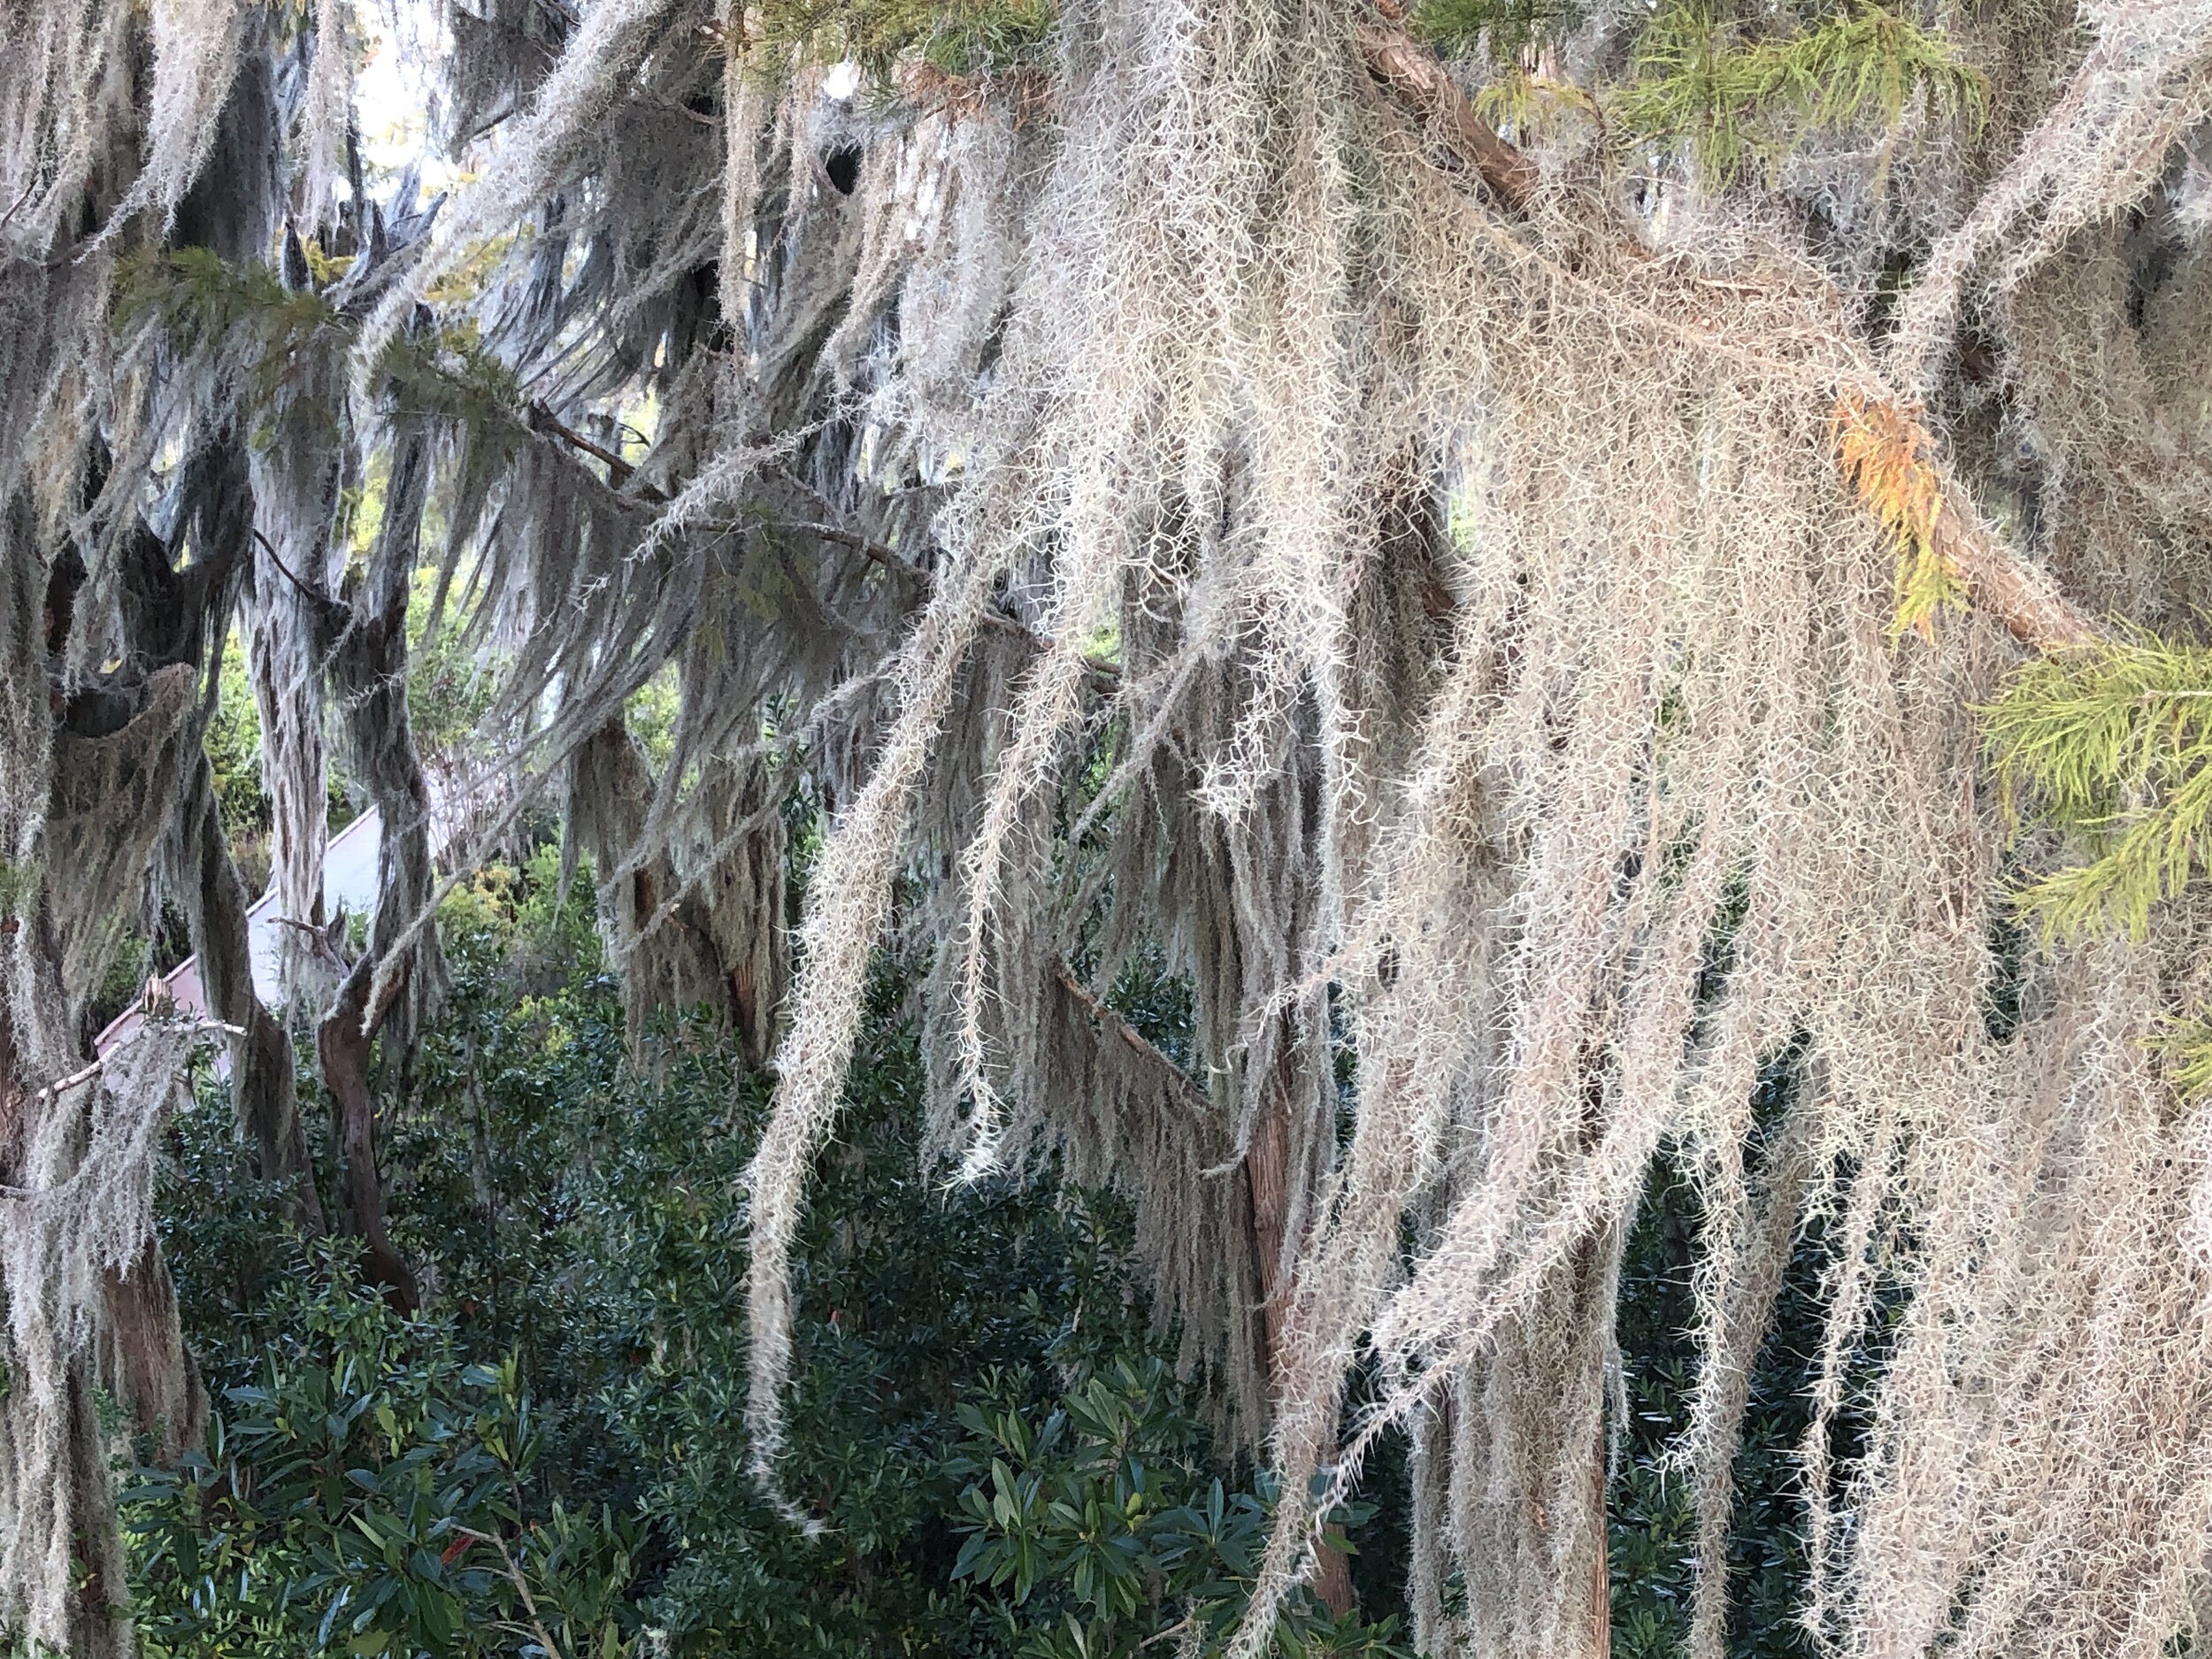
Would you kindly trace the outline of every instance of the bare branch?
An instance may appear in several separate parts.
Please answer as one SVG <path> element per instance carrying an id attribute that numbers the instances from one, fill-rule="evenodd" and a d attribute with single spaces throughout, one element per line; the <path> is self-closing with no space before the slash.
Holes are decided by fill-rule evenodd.
<path id="1" fill-rule="evenodd" d="M 1139 1033 L 1133 1025 L 1087 987 L 1063 959 L 1054 962 L 1054 977 L 1066 992 L 1106 1028 L 1151 1064 L 1163 1070 L 1185 1102 L 1199 1110 L 1211 1110 L 1213 1102 L 1204 1091 L 1180 1066 Z"/>

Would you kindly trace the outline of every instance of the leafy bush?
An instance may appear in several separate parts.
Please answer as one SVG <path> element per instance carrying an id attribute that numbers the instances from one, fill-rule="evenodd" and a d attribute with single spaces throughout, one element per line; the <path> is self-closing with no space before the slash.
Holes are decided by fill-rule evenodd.
<path id="1" fill-rule="evenodd" d="M 350 1254 L 274 1231 L 277 1198 L 244 1173 L 227 1103 L 211 1079 L 174 1133 L 161 1212 L 187 1327 L 219 1406 L 206 1448 L 172 1471 L 140 1471 L 127 1498 L 145 1646 L 154 1656 L 378 1654 L 615 1659 L 623 1655 L 926 1655 L 955 1659 L 1093 1659 L 1167 1651 L 1214 1655 L 1243 1608 L 1273 1496 L 1263 1477 L 1214 1444 L 1202 1389 L 1172 1376 L 1127 1251 L 1128 1216 L 1110 1195 L 1007 1177 L 949 1187 L 918 1167 L 921 1061 L 895 979 L 880 979 L 837 1141 L 821 1156 L 803 1231 L 786 1488 L 810 1526 L 778 1515 L 750 1479 L 744 1429 L 744 1172 L 765 1108 L 765 1086 L 702 1019 L 671 1018 L 630 1065 L 618 988 L 598 964 L 586 871 L 564 892 L 554 849 L 459 887 L 442 916 L 455 987 L 395 1110 L 385 1148 L 395 1230 L 425 1283 L 430 1311 L 403 1319 L 361 1285 Z M 1627 1395 L 1610 1523 L 1615 1646 L 1624 1659 L 1679 1653 L 1694 1573 L 1692 1494 L 1668 1459 L 1695 1384 L 1688 1273 L 1699 1206 L 1686 1179 L 1656 1176 L 1624 1259 L 1622 1330 Z M 1810 1240 L 1755 1379 L 1731 1558 L 1734 1659 L 1794 1659 L 1807 1649 L 1791 1606 L 1802 1574 L 1790 1484 L 1816 1330 Z M 1364 1604 L 1387 1612 L 1402 1580 L 1403 1500 L 1381 1459 L 1372 1501 L 1341 1517 Z M 1332 1620 L 1306 1597 L 1279 1623 L 1281 1655 L 1406 1654 L 1393 1621 Z M 1145 981 L 1122 1001 L 1168 1045 L 1187 1012 L 1171 983 Z"/>
<path id="2" fill-rule="evenodd" d="M 626 1653 L 637 1620 L 626 1601 L 643 1527 L 634 1517 L 571 1513 L 556 1502 L 543 1517 L 534 1517 L 528 1491 L 541 1445 L 512 1363 L 467 1363 L 441 1321 L 402 1318 L 361 1281 L 350 1255 L 337 1249 L 318 1252 L 315 1277 L 275 1289 L 265 1312 L 276 1338 L 257 1382 L 227 1387 L 204 1443 L 172 1470 L 142 1469 L 121 1503 L 134 1551 L 139 1640 L 148 1655 L 296 1655 L 303 1653 L 484 1655 L 514 1651 L 517 1636 L 556 1658 Z"/>
<path id="3" fill-rule="evenodd" d="M 1655 1173 L 1624 1256 L 1619 1330 L 1627 1414 L 1619 1429 L 1609 1525 L 1614 1652 L 1621 1659 L 1672 1659 L 1685 1652 L 1696 1575 L 1696 1515 L 1693 1484 L 1672 1457 L 1676 1436 L 1690 1421 L 1698 1371 L 1690 1271 L 1700 1212 L 1692 1179 L 1664 1167 Z M 1810 1420 L 1809 1384 L 1821 1338 L 1816 1291 L 1819 1240 L 1801 1241 L 1782 1290 L 1770 1335 L 1755 1364 L 1734 1475 L 1736 1497 L 1728 1560 L 1730 1605 L 1727 1640 L 1731 1659 L 1804 1659 L 1816 1647 L 1796 1614 L 1805 1579 L 1801 1509 L 1796 1494 L 1796 1449 Z M 1763 1102 L 1770 1118 L 1778 1113 L 1789 1083 L 1771 1082 Z M 1847 1412 L 1842 1428 L 1847 1442 L 1862 1428 Z"/>
<path id="4" fill-rule="evenodd" d="M 141 1471 L 127 1503 L 148 1649 L 158 1655 L 1123 1655 L 1173 1629 L 1198 1632 L 1209 1653 L 1240 1609 L 1269 1499 L 1248 1466 L 1216 1455 L 1202 1393 L 1170 1376 L 1126 1248 L 1127 1217 L 1110 1197 L 1010 1177 L 949 1190 L 917 1167 L 920 1059 L 895 981 L 881 983 L 839 1141 L 825 1155 L 805 1223 L 786 1486 L 814 1525 L 795 1527 L 765 1502 L 747 1471 L 743 1175 L 765 1107 L 765 1087 L 701 1020 L 671 1019 L 636 1068 L 624 1056 L 619 996 L 595 958 L 585 874 L 563 894 L 557 856 L 544 849 L 519 870 L 487 870 L 457 892 L 443 918 L 456 987 L 393 1115 L 384 1159 L 396 1236 L 421 1273 L 428 1312 L 404 1320 L 361 1286 L 349 1255 L 272 1232 L 278 1208 L 242 1173 L 227 1102 L 211 1085 L 176 1133 L 162 1212 L 188 1328 L 220 1408 L 206 1449 L 173 1471 Z M 1283 1654 L 1397 1654 L 1392 1625 L 1330 1620 L 1309 1601 L 1284 1618 Z M 1001 1472 L 1041 1501 L 1001 1524 Z"/>
<path id="5" fill-rule="evenodd" d="M 1137 1654 L 1179 1637 L 1181 1654 L 1219 1654 L 1245 1611 L 1268 1533 L 1273 1492 L 1264 1477 L 1250 1491 L 1235 1491 L 1209 1469 L 1194 1420 L 1158 1358 L 1094 1372 L 1041 1419 L 1017 1403 L 999 1409 L 964 1403 L 958 1416 L 969 1432 L 951 1466 L 972 1477 L 959 1498 L 966 1534 L 953 1576 L 1005 1592 L 999 1611 L 1010 1646 L 1036 1659 L 1087 1659 Z M 1392 1619 L 1371 1624 L 1354 1614 L 1334 1620 L 1311 1599 L 1300 1599 L 1278 1621 L 1278 1650 L 1286 1655 L 1405 1655 Z M 1349 1526 L 1364 1518 L 1364 1505 L 1340 1518 Z"/>

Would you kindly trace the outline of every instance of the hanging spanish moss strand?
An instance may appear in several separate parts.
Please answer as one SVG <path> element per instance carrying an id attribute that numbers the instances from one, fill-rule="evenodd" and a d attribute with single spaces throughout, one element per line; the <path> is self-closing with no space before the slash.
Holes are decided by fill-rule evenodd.
<path id="1" fill-rule="evenodd" d="M 369 1040 L 404 1050 L 438 994 L 430 785 L 407 719 L 410 627 L 482 657 L 490 705 L 457 775 L 499 779 L 498 818 L 561 787 L 638 1032 L 672 1000 L 717 1005 L 777 1079 L 750 1187 L 750 1455 L 767 1491 L 787 1490 L 783 1400 L 803 1355 L 790 1282 L 810 1169 L 838 1116 L 876 953 L 895 949 L 921 976 L 930 1160 L 968 1174 L 1045 1163 L 1130 1194 L 1162 1318 L 1233 1439 L 1264 1447 L 1282 1495 L 1236 1655 L 1267 1652 L 1286 1597 L 1329 1584 L 1316 1544 L 1392 1429 L 1413 1437 L 1416 1634 L 1440 1655 L 1588 1655 L 1603 1646 L 1604 1463 L 1621 1248 L 1660 1158 L 1699 1193 L 1696 1407 L 1677 1453 L 1700 1502 L 1694 1652 L 1725 1645 L 1725 1531 L 1748 1371 L 1801 1243 L 1825 1320 L 1801 1453 L 1811 1633 L 1869 1659 L 2163 1654 L 2193 1640 L 2212 1525 L 2206 1105 L 2156 1039 L 2202 1001 L 2212 950 L 2188 864 L 2111 926 L 2091 905 L 2010 962 L 2011 867 L 2092 854 L 2126 814 L 2179 809 L 2124 780 L 2099 822 L 2019 832 L 2077 773 L 2050 718 L 1992 728 L 2039 749 L 1993 791 L 1979 718 L 2028 649 L 2072 671 L 2156 626 L 2193 635 L 2205 599 L 2212 17 L 2202 0 L 1779 14 L 1670 4 L 1552 21 L 1525 59 L 1448 6 L 1286 0 L 1080 0 L 964 73 L 935 12 L 658 0 L 449 7 L 440 135 L 475 180 L 434 210 L 410 175 L 374 202 L 348 150 L 346 7 L 316 4 L 304 61 L 255 7 L 35 0 L 0 54 L 0 832 L 4 832 L 10 1183 L 111 1198 L 0 1208 L 14 1388 L 0 1404 L 0 1617 L 81 1653 L 127 1641 L 64 1571 L 71 1527 L 116 1561 L 88 1402 L 135 1365 L 142 1399 L 186 1400 L 181 1355 L 111 1353 L 88 1262 L 161 1292 L 136 1197 L 176 1039 L 87 1087 L 77 1025 L 165 835 L 218 957 L 234 912 L 196 752 L 216 646 L 246 617 L 287 903 L 313 926 L 325 721 L 383 814 L 372 952 L 336 985 L 292 963 L 346 1120 L 352 1218 L 385 1251 Z M 1188 989 L 1189 1032 L 1155 1041 L 1115 1001 L 1133 969 Z M 787 957 L 780 867 L 787 811 L 827 825 Z M 1774 67 L 1738 108 L 1699 102 L 1687 65 Z M 641 747 L 630 701 L 651 683 L 677 694 L 667 743 Z M 374 473 L 384 516 L 357 536 L 348 503 Z"/>
<path id="2" fill-rule="evenodd" d="M 154 1141 L 174 1101 L 191 1025 L 155 1018 L 102 1067 L 78 1070 L 31 1098 L 44 1110 L 38 1123 L 23 1125 L 9 1150 L 8 1183 L 0 1188 L 0 1279 L 7 1293 L 10 1391 L 0 1405 L 0 1604 L 11 1629 L 62 1653 L 128 1653 L 121 1543 L 103 1509 L 109 1503 L 108 1437 L 96 1422 L 94 1390 L 132 1381 L 130 1370 L 96 1363 L 95 1341 L 116 1327 L 114 1300 L 154 1294 L 173 1333 L 176 1310 L 152 1250 Z M 144 1426 L 164 1426 L 173 1452 L 196 1440 L 205 1405 L 180 1349 L 157 1357 L 172 1361 L 163 1394 L 126 1396 Z M 154 1381 L 159 1373 L 149 1364 L 135 1380 Z M 93 1551 L 81 1568 L 77 1550 Z"/>

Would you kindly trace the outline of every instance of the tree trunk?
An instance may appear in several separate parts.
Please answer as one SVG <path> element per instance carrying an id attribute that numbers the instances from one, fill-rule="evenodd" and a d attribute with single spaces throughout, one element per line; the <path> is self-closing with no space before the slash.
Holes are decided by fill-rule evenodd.
<path id="1" fill-rule="evenodd" d="M 249 664 L 262 736 L 263 770 L 272 808 L 273 882 L 282 917 L 302 926 L 282 929 L 278 951 L 281 1001 L 311 1009 L 324 1007 L 335 988 L 334 976 L 317 937 L 327 922 L 321 872 L 327 844 L 327 780 L 323 724 L 311 684 L 315 658 L 307 599 L 291 587 L 290 568 L 265 549 L 255 569 L 257 594 L 248 638 Z M 312 561 L 300 560 L 316 582 L 325 580 Z"/>
<path id="2" fill-rule="evenodd" d="M 243 1033 L 230 1038 L 233 1096 L 239 1126 L 257 1147 L 257 1172 L 263 1179 L 290 1183 L 292 1219 L 316 1233 L 325 1227 L 297 1108 L 293 1047 L 288 1033 L 263 1003 L 253 984 L 247 918 L 247 897 L 221 822 L 209 764 L 203 751 L 181 813 L 177 887 L 187 895 L 190 933 L 210 1011 Z"/>
<path id="3" fill-rule="evenodd" d="M 379 895 L 371 925 L 367 956 L 379 984 L 361 987 L 362 1006 L 377 998 L 376 1025 L 403 1055 L 411 1052 L 446 979 L 434 923 L 426 918 L 436 887 L 430 838 L 433 799 L 410 723 L 406 615 L 430 480 L 431 462 L 426 433 L 405 419 L 396 418 L 394 449 L 381 523 L 364 573 L 344 601 L 320 600 L 314 619 L 332 694 L 347 716 L 342 728 L 349 763 L 380 814 Z"/>
<path id="4" fill-rule="evenodd" d="M 1254 1255 L 1262 1278 L 1261 1317 L 1263 1348 L 1271 1385 L 1278 1378 L 1290 1284 L 1284 1246 L 1292 1205 L 1289 1071 L 1294 1050 L 1286 1038 L 1281 1046 L 1274 1086 L 1268 1091 L 1267 1104 L 1255 1124 L 1244 1163 Z M 1310 1585 L 1332 1614 L 1340 1618 L 1356 1606 L 1347 1550 L 1331 1547 L 1346 1541 L 1340 1527 L 1330 1526 L 1316 1564 Z"/>
<path id="5" fill-rule="evenodd" d="M 112 1400 L 163 1455 L 197 1439 L 205 1403 L 179 1333 L 173 1288 L 152 1237 L 119 1236 L 142 1220 L 126 1207 L 88 1219 L 58 1191 L 80 1173 L 99 1134 L 147 1131 L 167 1104 L 179 1039 L 102 1102 L 113 1074 L 86 1067 L 79 1016 L 111 954 L 111 921 L 138 887 L 176 797 L 177 752 L 196 728 L 176 720 L 117 764 L 131 720 L 188 693 L 202 609 L 224 573 L 212 556 L 178 572 L 144 540 L 128 547 L 123 608 L 140 656 L 71 696 L 63 690 L 81 563 L 44 553 L 19 495 L 0 513 L 0 773 L 10 784 L 0 807 L 0 864 L 12 879 L 0 906 L 0 1186 L 14 1188 L 0 1209 L 0 1601 L 9 1606 L 16 1641 L 91 1659 L 129 1653 L 123 1551 L 109 1474 L 113 1446 L 100 1402 Z"/>
<path id="6" fill-rule="evenodd" d="M 366 953 L 348 974 L 334 1005 L 318 1028 L 319 1057 L 333 1099 L 344 1174 L 347 1229 L 366 1243 L 369 1278 L 386 1289 L 389 1300 L 404 1312 L 419 1305 L 416 1279 L 390 1238 L 375 1152 L 374 1099 L 370 1079 L 370 1062 L 375 1033 L 400 987 L 393 985 L 381 1005 L 372 1010 L 369 1000 L 377 959 Z"/>
<path id="7" fill-rule="evenodd" d="M 9 1317 L 0 1324 L 0 1356 L 7 1383 L 0 1391 L 0 1554 L 6 1594 L 19 1600 L 18 1637 L 79 1659 L 127 1659 L 131 1651 L 124 1557 L 110 1470 L 117 1448 L 100 1402 L 120 1406 L 127 1427 L 149 1437 L 156 1457 L 173 1457 L 201 1436 L 205 1397 L 180 1338 L 173 1286 L 156 1242 L 146 1238 L 127 1272 L 104 1270 L 88 1310 L 50 1303 L 65 1291 L 50 1268 L 87 1241 L 48 1240 L 45 1248 L 10 1237 L 5 1269 L 42 1274 L 39 1282 L 2 1285 Z M 81 1170 L 89 1133 L 84 1068 L 74 1066 L 74 1034 L 63 1018 L 56 935 L 40 915 L 18 916 L 0 943 L 0 975 L 19 995 L 0 997 L 0 1186 L 50 1194 Z M 35 1231 L 67 1225 L 65 1217 L 14 1209 L 6 1225 Z M 54 1087 L 58 1074 L 76 1078 L 75 1087 Z"/>
<path id="8" fill-rule="evenodd" d="M 634 1050 L 655 1011 L 705 1006 L 728 1019 L 750 1064 L 763 1067 L 772 1053 L 784 972 L 784 834 L 775 783 L 760 763 L 709 762 L 700 787 L 715 806 L 706 831 L 713 844 L 691 850 L 689 866 L 680 868 L 666 843 L 645 847 L 657 785 L 637 743 L 618 716 L 580 747 L 570 764 L 567 832 L 575 849 L 593 859 L 602 931 L 625 989 L 626 1037 Z"/>

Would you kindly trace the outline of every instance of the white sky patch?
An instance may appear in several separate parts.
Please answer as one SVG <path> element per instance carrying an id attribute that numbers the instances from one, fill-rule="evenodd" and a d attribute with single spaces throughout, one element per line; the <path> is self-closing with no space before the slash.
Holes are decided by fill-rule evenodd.
<path id="1" fill-rule="evenodd" d="M 388 182 L 418 162 L 425 199 L 451 188 L 457 173 L 447 157 L 434 151 L 429 141 L 430 111 L 434 91 L 433 76 L 450 48 L 449 35 L 434 6 L 422 0 L 381 0 L 380 4 L 361 9 L 357 19 L 366 60 L 357 83 L 356 98 L 364 161 L 377 180 Z"/>

